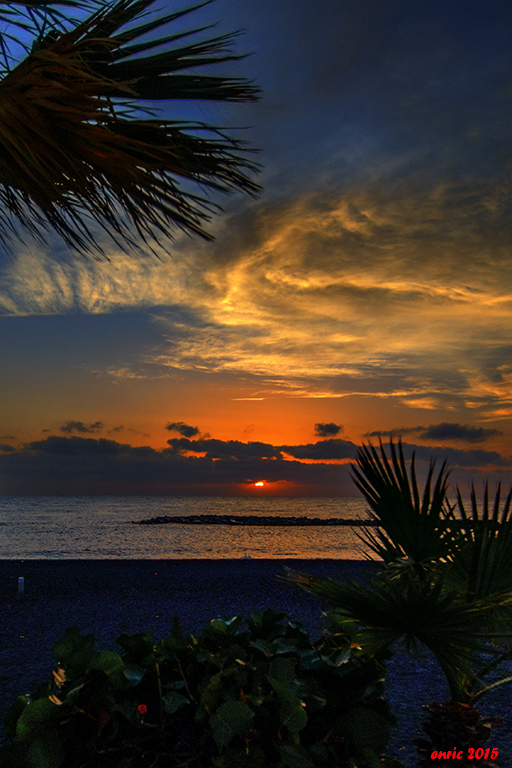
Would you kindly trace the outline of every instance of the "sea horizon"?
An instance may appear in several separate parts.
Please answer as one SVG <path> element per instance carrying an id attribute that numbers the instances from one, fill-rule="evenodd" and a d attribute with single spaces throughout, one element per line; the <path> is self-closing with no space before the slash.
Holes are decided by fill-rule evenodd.
<path id="1" fill-rule="evenodd" d="M 227 515 L 240 517 L 246 515 L 254 516 L 367 519 L 366 504 L 363 498 L 345 497 L 296 497 L 144 496 L 20 496 L 0 495 L 0 559 L 134 559 L 337 559 L 360 560 L 368 554 L 353 526 L 250 526 L 169 524 L 146 526 L 132 524 L 141 520 L 159 516 Z"/>

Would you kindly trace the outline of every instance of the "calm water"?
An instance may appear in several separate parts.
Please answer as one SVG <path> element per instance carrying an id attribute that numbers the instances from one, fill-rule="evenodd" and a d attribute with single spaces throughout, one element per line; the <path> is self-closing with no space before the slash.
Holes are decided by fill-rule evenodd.
<path id="1" fill-rule="evenodd" d="M 327 558 L 362 559 L 366 550 L 355 533 L 364 529 L 349 527 L 235 527 L 220 525 L 177 525 L 137 526 L 130 522 L 160 515 L 184 515 L 211 514 L 365 518 L 365 501 L 358 499 L 234 498 L 176 497 L 4 497 L 0 498 L 0 559 L 216 559 L 249 557 L 254 558 Z"/>

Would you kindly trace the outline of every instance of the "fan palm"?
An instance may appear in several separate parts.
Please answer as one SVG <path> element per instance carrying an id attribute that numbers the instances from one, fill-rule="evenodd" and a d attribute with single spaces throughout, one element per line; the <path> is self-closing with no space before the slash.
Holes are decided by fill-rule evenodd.
<path id="1" fill-rule="evenodd" d="M 381 443 L 379 455 L 373 446 L 363 446 L 358 453 L 354 470 L 355 481 L 370 505 L 372 520 L 378 524 L 377 533 L 368 532 L 361 538 L 384 562 L 377 577 L 367 586 L 356 583 L 322 579 L 290 571 L 287 580 L 328 601 L 334 608 L 340 628 L 352 637 L 363 652 L 374 653 L 404 636 L 410 645 L 419 639 L 434 653 L 446 677 L 454 701 L 474 700 L 492 687 L 510 680 L 509 676 L 478 691 L 483 676 L 496 668 L 501 659 L 512 654 L 508 643 L 512 638 L 512 489 L 501 508 L 499 487 L 490 513 L 487 487 L 481 514 L 478 508 L 474 487 L 471 496 L 471 514 L 467 513 L 459 490 L 458 497 L 459 518 L 455 519 L 454 510 L 446 500 L 448 474 L 443 463 L 432 490 L 434 466 L 431 462 L 423 493 L 419 491 L 413 457 L 408 477 L 402 445 L 395 446 L 391 440 L 389 460 Z M 475 664 L 482 652 L 493 659 L 476 673 Z"/>
<path id="2" fill-rule="evenodd" d="M 180 180 L 225 193 L 238 190 L 254 194 L 260 188 L 247 174 L 258 169 L 245 157 L 246 143 L 233 138 L 216 126 L 159 117 L 151 104 L 176 100 L 253 101 L 259 90 L 245 79 L 197 73 L 197 68 L 243 58 L 229 51 L 235 33 L 188 42 L 184 39 L 208 27 L 156 37 L 148 35 L 211 1 L 141 21 L 154 0 L 117 0 L 94 8 L 86 17 L 69 24 L 51 3 L 34 0 L 20 4 L 23 13 L 16 15 L 17 5 L 0 2 L 0 20 L 18 25 L 17 35 L 0 34 L 0 47 L 4 71 L 0 86 L 0 240 L 19 237 L 24 228 L 42 241 L 46 229 L 57 231 L 68 245 L 90 252 L 102 252 L 93 224 L 99 225 L 121 245 L 136 245 L 137 238 L 147 244 L 163 235 L 168 237 L 175 228 L 212 240 L 204 225 L 219 207 L 203 195 L 183 189 Z M 12 68 L 13 44 L 17 41 L 25 50 L 32 35 L 32 46 L 25 56 Z M 66 0 L 70 8 L 92 7 L 83 3 Z"/>
<path id="3" fill-rule="evenodd" d="M 434 482 L 435 461 L 431 462 L 423 493 L 419 490 L 415 467 L 415 455 L 413 454 L 408 477 L 404 454 L 401 442 L 397 446 L 390 440 L 390 460 L 380 442 L 380 454 L 372 444 L 359 449 L 353 469 L 354 482 L 369 504 L 371 520 L 377 524 L 376 532 L 367 531 L 361 538 L 388 565 L 400 563 L 411 565 L 420 571 L 443 558 L 449 557 L 456 544 L 457 532 L 453 523 L 453 515 L 446 502 L 449 473 L 444 462 Z"/>
<path id="4" fill-rule="evenodd" d="M 494 635 L 502 628 L 507 638 L 512 636 L 510 629 L 511 593 L 497 594 L 471 602 L 463 598 L 459 590 L 447 587 L 442 574 L 432 574 L 429 581 L 413 570 L 406 570 L 397 577 L 388 573 L 381 574 L 367 585 L 352 581 L 343 582 L 315 577 L 288 569 L 287 581 L 297 584 L 307 591 L 327 601 L 334 609 L 330 615 L 332 625 L 351 638 L 351 642 L 364 654 L 375 654 L 401 639 L 405 639 L 409 648 L 420 641 L 431 650 L 444 673 L 454 701 L 467 701 L 472 689 L 481 678 L 482 670 L 477 673 L 472 670 L 476 654 L 495 652 L 494 647 L 489 644 L 489 632 L 485 630 L 486 618 L 499 607 L 503 613 L 494 622 Z"/>
<path id="5" fill-rule="evenodd" d="M 479 510 L 475 488 L 471 488 L 470 513 L 467 512 L 459 489 L 457 491 L 457 505 L 463 525 L 461 529 L 464 543 L 460 547 L 453 561 L 453 569 L 465 582 L 469 599 L 479 599 L 495 592 L 512 591 L 512 488 L 509 492 L 503 504 L 501 502 L 501 485 L 497 488 L 491 512 L 489 501 L 489 491 L 487 483 L 484 492 L 482 511 Z"/>

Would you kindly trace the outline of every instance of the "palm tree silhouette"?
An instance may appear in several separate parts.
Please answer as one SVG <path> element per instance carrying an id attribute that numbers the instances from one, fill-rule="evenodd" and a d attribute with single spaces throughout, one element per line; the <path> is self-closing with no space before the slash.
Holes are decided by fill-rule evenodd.
<path id="1" fill-rule="evenodd" d="M 104 254 L 99 238 L 103 229 L 120 247 L 137 247 L 170 237 L 176 228 L 212 240 L 204 225 L 220 207 L 205 196 L 209 189 L 227 193 L 238 190 L 253 194 L 260 188 L 248 175 L 258 167 L 247 159 L 248 146 L 211 124 L 161 118 L 152 103 L 175 100 L 254 101 L 260 90 L 246 79 L 198 73 L 196 68 L 242 58 L 229 50 L 236 33 L 190 41 L 185 39 L 210 27 L 172 33 L 167 25 L 212 1 L 156 16 L 148 11 L 154 0 L 58 0 L 65 13 L 43 0 L 0 3 L 0 149 L 0 239 L 4 244 L 21 239 L 25 230 L 42 243 L 48 231 L 56 231 L 69 246 L 97 255 Z M 151 33 L 166 26 L 165 35 L 155 38 Z M 189 182 L 200 188 L 191 192 Z"/>

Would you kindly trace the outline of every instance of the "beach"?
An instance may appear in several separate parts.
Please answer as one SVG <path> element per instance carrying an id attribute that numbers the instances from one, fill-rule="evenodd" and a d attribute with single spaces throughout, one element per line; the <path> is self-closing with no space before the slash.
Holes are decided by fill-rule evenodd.
<path id="1" fill-rule="evenodd" d="M 49 680 L 54 663 L 52 647 L 63 635 L 67 627 L 76 626 L 83 632 L 95 634 L 98 649 L 116 649 L 115 640 L 120 633 L 150 632 L 156 641 L 168 635 L 174 616 L 178 617 L 184 633 L 195 632 L 212 617 L 239 615 L 266 608 L 287 612 L 302 621 L 314 638 L 322 629 L 322 613 L 328 606 L 294 586 L 284 583 L 277 578 L 284 573 L 284 566 L 329 578 L 367 579 L 376 565 L 364 561 L 316 560 L 248 560 L 0 560 L 0 608 L 2 615 L 0 630 L 0 715 L 2 722 L 5 711 L 16 695 L 29 693 L 38 683 Z M 387 695 L 400 724 L 393 736 L 390 750 L 409 767 L 414 765 L 412 738 L 420 735 L 421 704 L 447 699 L 445 681 L 426 650 L 417 658 L 403 652 L 398 652 L 388 664 Z M 507 717 L 509 695 L 505 686 L 482 702 L 481 711 L 506 717 L 506 724 L 494 733 L 490 744 L 512 757 L 509 731 L 512 720 Z M 24 578 L 24 597 L 18 598 L 18 579 Z"/>
<path id="2" fill-rule="evenodd" d="M 318 636 L 321 625 L 321 603 L 298 588 L 281 582 L 276 576 L 284 573 L 284 566 L 334 578 L 344 576 L 360 578 L 373 566 L 360 562 L 289 560 L 283 561 L 261 560 L 137 560 L 5 560 L 0 562 L 0 608 L 2 615 L 0 630 L 0 679 L 3 694 L 0 699 L 1 712 L 15 695 L 29 692 L 36 683 L 49 678 L 54 661 L 52 651 L 54 643 L 62 637 L 67 627 L 76 626 L 84 633 L 94 633 L 99 648 L 115 648 L 116 637 L 122 633 L 150 632 L 157 641 L 169 634 L 174 616 L 178 617 L 184 633 L 197 632 L 211 617 L 241 615 L 268 607 L 289 613 L 303 621 L 311 633 Z M 18 577 L 24 578 L 24 597 L 18 598 Z"/>

